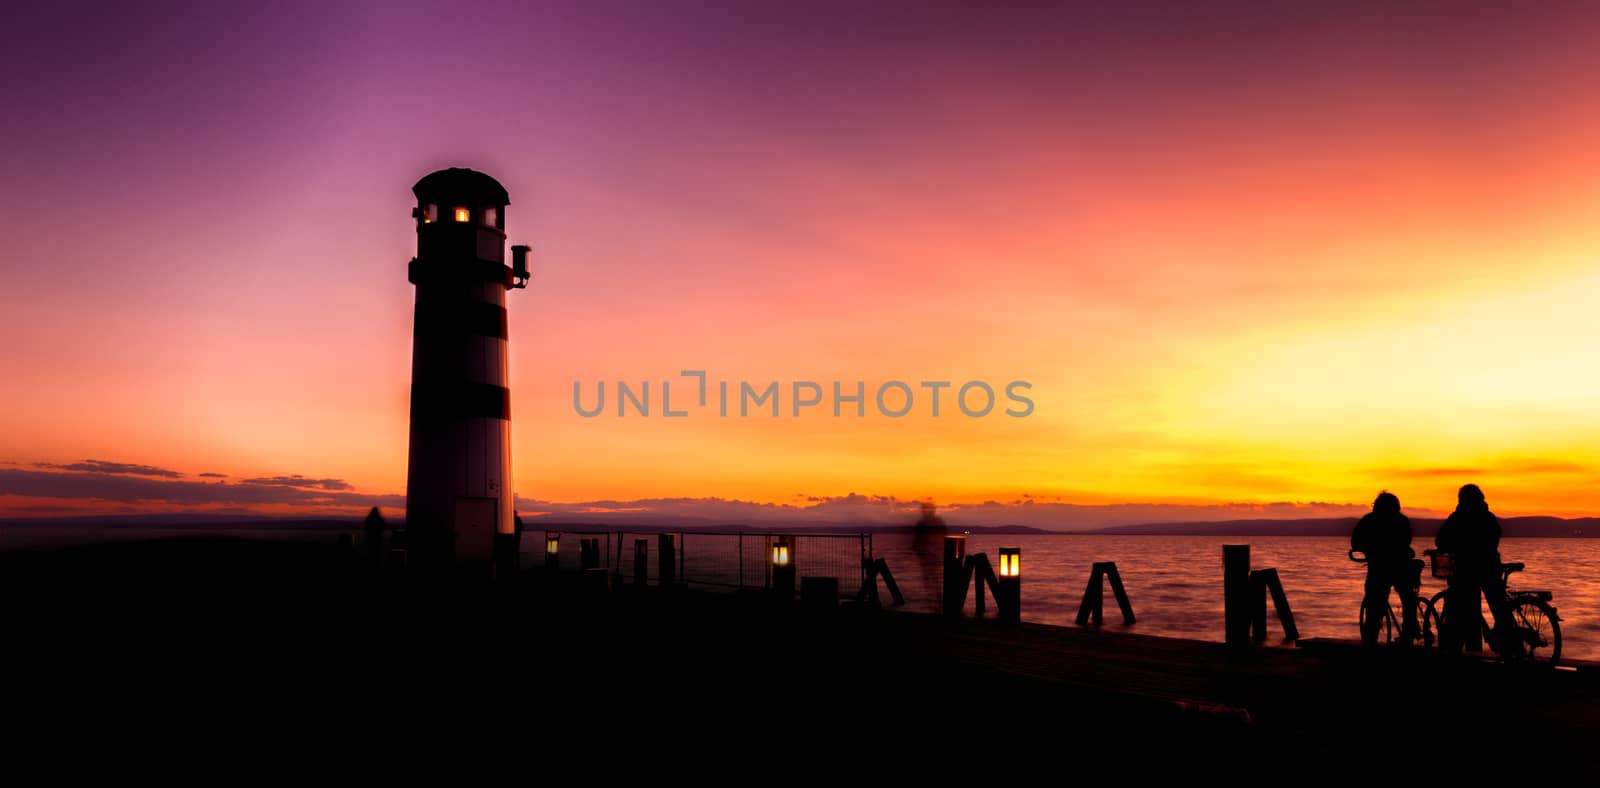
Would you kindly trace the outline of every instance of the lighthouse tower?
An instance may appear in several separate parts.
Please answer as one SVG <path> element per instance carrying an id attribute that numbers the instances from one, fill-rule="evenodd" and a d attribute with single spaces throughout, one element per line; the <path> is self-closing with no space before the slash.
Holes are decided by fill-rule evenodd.
<path id="1" fill-rule="evenodd" d="M 505 265 L 507 191 L 493 177 L 468 169 L 453 168 L 430 173 L 415 184 L 417 255 L 409 264 L 409 281 L 416 286 L 406 517 L 408 547 L 415 566 L 438 567 L 453 562 L 502 567 L 515 566 L 514 504 L 511 483 L 506 293 L 527 285 L 526 246 L 513 247 L 513 266 Z"/>

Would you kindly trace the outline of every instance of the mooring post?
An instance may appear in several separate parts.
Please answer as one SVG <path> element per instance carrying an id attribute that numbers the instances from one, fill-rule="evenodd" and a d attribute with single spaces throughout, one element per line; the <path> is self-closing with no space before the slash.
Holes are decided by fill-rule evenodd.
<path id="1" fill-rule="evenodd" d="M 1021 575 L 1020 566 L 1020 548 L 1002 548 L 998 551 L 1000 563 L 996 597 L 999 621 L 1014 624 L 1020 622 Z"/>
<path id="2" fill-rule="evenodd" d="M 553 572 L 559 570 L 559 557 L 560 533 L 552 531 L 545 531 L 545 559 L 544 564 L 546 569 Z"/>
<path id="3" fill-rule="evenodd" d="M 1290 607 L 1280 579 L 1275 569 L 1262 570 L 1264 580 L 1264 584 L 1272 599 L 1274 608 L 1283 628 L 1285 639 L 1289 641 L 1298 641 L 1298 631 Z"/>
<path id="4" fill-rule="evenodd" d="M 1126 591 L 1121 579 L 1120 574 L 1114 562 L 1108 562 L 1104 565 L 1106 577 L 1109 581 L 1115 598 L 1119 606 L 1124 625 L 1133 625 L 1136 620 Z"/>
<path id="5" fill-rule="evenodd" d="M 795 539 L 787 536 L 774 537 L 772 544 L 771 569 L 773 592 L 778 598 L 787 601 L 794 597 L 796 588 L 796 564 Z"/>
<path id="6" fill-rule="evenodd" d="M 590 537 L 580 539 L 580 570 L 586 571 L 600 567 L 600 550 L 598 538 Z"/>
<path id="7" fill-rule="evenodd" d="M 658 583 L 662 589 L 669 589 L 676 586 L 678 551 L 678 541 L 676 533 L 660 533 L 658 537 Z"/>
<path id="8" fill-rule="evenodd" d="M 1252 570 L 1250 574 L 1250 604 L 1252 640 L 1256 643 L 1264 642 L 1267 638 L 1266 627 L 1267 570 Z"/>
<path id="9" fill-rule="evenodd" d="M 635 539 L 634 586 L 642 588 L 647 584 L 648 574 L 649 539 Z"/>
<path id="10" fill-rule="evenodd" d="M 905 600 L 887 564 L 886 559 L 878 558 L 875 562 L 877 576 L 881 577 L 887 588 L 895 605 L 903 605 Z"/>
<path id="11" fill-rule="evenodd" d="M 1251 587 L 1250 570 L 1250 545 L 1223 545 L 1224 575 L 1225 641 L 1229 646 L 1246 647 L 1250 642 L 1250 617 L 1249 600 Z"/>
<path id="12" fill-rule="evenodd" d="M 1103 622 L 1103 565 L 1095 562 L 1092 566 L 1091 575 L 1075 622 L 1080 626 L 1092 623 L 1096 626 L 1100 626 Z"/>
<path id="13" fill-rule="evenodd" d="M 976 617 L 982 618 L 986 612 L 985 573 L 988 563 L 986 554 L 981 553 L 968 557 L 968 562 L 971 566 L 971 573 L 973 577 L 972 591 L 974 595 L 974 608 Z M 997 607 L 1000 603 L 997 598 Z"/>
<path id="14" fill-rule="evenodd" d="M 943 607 L 947 617 L 959 617 L 965 598 L 966 589 L 964 585 L 967 576 L 965 562 L 966 537 L 961 535 L 949 535 L 944 538 L 944 564 Z"/>

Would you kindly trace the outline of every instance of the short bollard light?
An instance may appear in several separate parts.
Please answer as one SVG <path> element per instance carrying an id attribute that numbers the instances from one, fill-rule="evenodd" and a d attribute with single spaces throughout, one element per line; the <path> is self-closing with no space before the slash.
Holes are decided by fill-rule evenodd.
<path id="1" fill-rule="evenodd" d="M 772 543 L 771 562 L 772 591 L 781 599 L 788 600 L 793 598 L 796 586 L 795 545 L 792 539 L 785 537 L 779 537 Z"/>
<path id="2" fill-rule="evenodd" d="M 560 536 L 560 532 L 546 532 L 545 545 L 545 565 L 547 569 L 556 570 L 559 566 L 559 556 Z"/>
<path id="3" fill-rule="evenodd" d="M 1021 580 L 1020 557 L 1020 548 L 1000 548 L 999 552 L 998 583 L 996 605 L 999 620 L 1009 623 L 1018 623 L 1020 619 L 1020 586 Z"/>

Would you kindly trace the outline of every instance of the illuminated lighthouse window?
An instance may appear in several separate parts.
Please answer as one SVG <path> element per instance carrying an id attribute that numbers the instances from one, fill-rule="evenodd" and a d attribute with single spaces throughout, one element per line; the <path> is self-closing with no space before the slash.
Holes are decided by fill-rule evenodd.
<path id="1" fill-rule="evenodd" d="M 435 204 L 429 204 L 425 206 L 423 217 L 423 222 L 426 224 L 438 221 L 438 206 Z"/>
<path id="2" fill-rule="evenodd" d="M 454 218 L 457 223 L 465 223 L 470 221 L 470 213 L 468 209 L 464 208 L 454 208 Z"/>
<path id="3" fill-rule="evenodd" d="M 497 208 L 493 207 L 484 207 L 482 214 L 482 225 L 486 227 L 495 227 L 497 220 Z"/>

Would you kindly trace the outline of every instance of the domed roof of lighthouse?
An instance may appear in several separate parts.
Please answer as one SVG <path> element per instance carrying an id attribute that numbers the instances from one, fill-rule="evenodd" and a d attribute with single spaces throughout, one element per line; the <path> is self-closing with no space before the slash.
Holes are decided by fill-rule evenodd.
<path id="1" fill-rule="evenodd" d="M 426 202 L 451 203 L 461 203 L 479 205 L 508 205 L 510 201 L 505 188 L 495 179 L 483 173 L 468 168 L 449 168 L 433 172 L 425 176 L 414 185 L 413 191 L 419 200 Z"/>

